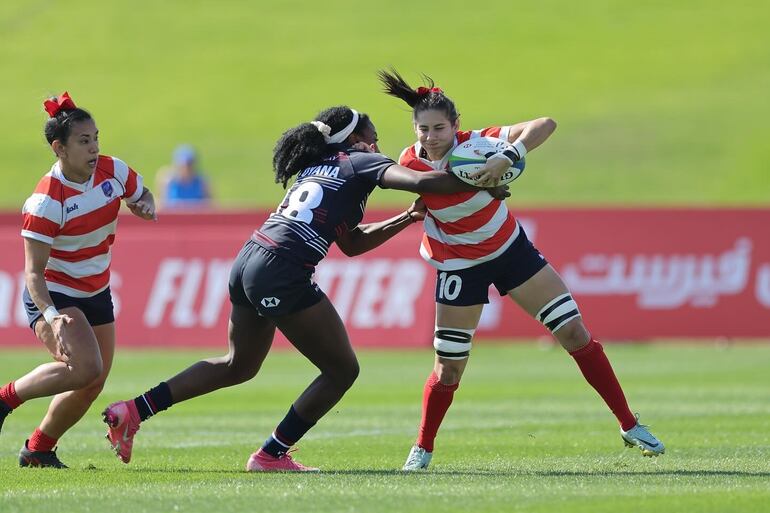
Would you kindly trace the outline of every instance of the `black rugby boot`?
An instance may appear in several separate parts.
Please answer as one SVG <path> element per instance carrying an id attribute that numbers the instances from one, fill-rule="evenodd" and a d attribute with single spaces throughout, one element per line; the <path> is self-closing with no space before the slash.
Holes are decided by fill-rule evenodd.
<path id="1" fill-rule="evenodd" d="M 33 451 L 28 448 L 28 444 L 29 440 L 26 440 L 24 446 L 20 451 L 19 456 L 19 463 L 20 467 L 38 467 L 63 468 L 69 468 L 58 459 L 55 449 L 51 451 Z"/>

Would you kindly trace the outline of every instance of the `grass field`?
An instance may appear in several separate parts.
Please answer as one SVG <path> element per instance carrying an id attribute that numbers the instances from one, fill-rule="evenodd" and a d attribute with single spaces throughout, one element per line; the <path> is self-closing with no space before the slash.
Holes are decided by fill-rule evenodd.
<path id="1" fill-rule="evenodd" d="M 634 407 L 667 444 L 667 454 L 653 461 L 622 447 L 615 422 L 579 375 L 571 359 L 554 349 L 547 350 L 531 345 L 479 345 L 440 435 L 430 472 L 408 475 L 398 472 L 416 432 L 422 383 L 430 365 L 431 352 L 361 352 L 362 376 L 344 400 L 300 442 L 299 460 L 324 469 L 319 475 L 252 475 L 242 471 L 246 458 L 272 430 L 292 400 L 315 373 L 295 352 L 274 352 L 255 381 L 180 405 L 147 422 L 137 436 L 133 463 L 123 467 L 107 448 L 98 411 L 110 401 L 135 395 L 204 354 L 189 352 L 119 352 L 109 385 L 91 412 L 61 441 L 59 456 L 73 468 L 67 471 L 16 468 L 16 454 L 24 438 L 37 424 L 47 404 L 41 399 L 28 403 L 7 419 L 0 441 L 0 509 L 3 513 L 39 511 L 94 512 L 334 511 L 551 512 L 766 512 L 770 503 L 770 407 L 767 383 L 770 346 L 621 345 L 607 348 Z M 41 361 L 42 352 L 3 351 L 0 373 L 4 381 Z"/>
<path id="2" fill-rule="evenodd" d="M 281 190 L 272 183 L 271 150 L 281 132 L 330 105 L 346 103 L 371 114 L 378 127 L 383 151 L 393 156 L 413 140 L 410 116 L 403 105 L 381 93 L 374 71 L 394 64 L 412 81 L 427 72 L 456 100 L 465 128 L 503 124 L 548 114 L 560 124 L 549 143 L 528 159 L 527 173 L 515 185 L 511 202 L 517 205 L 680 205 L 766 205 L 770 187 L 766 172 L 770 155 L 766 121 L 770 116 L 770 45 L 767 38 L 770 4 L 757 0 L 726 3 L 714 0 L 619 2 L 612 0 L 500 2 L 484 7 L 466 0 L 396 0 L 363 6 L 347 0 L 273 2 L 182 0 L 132 2 L 130 10 L 121 2 L 20 0 L 0 3 L 0 96 L 3 100 L 3 121 L 0 125 L 0 171 L 9 187 L 0 188 L 0 208 L 17 210 L 52 161 L 41 132 L 45 117 L 40 103 L 48 95 L 66 90 L 93 112 L 100 126 L 103 152 L 122 157 L 152 181 L 179 141 L 199 146 L 203 165 L 213 179 L 216 197 L 223 206 L 275 206 Z M 369 204 L 406 204 L 404 193 L 377 190 Z"/>

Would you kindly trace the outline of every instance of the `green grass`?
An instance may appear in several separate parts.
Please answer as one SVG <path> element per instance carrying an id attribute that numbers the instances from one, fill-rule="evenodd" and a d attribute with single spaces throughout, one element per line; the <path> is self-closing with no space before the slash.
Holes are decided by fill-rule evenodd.
<path id="1" fill-rule="evenodd" d="M 432 75 L 457 103 L 465 128 L 508 123 L 548 114 L 560 123 L 552 140 L 528 159 L 528 172 L 515 185 L 511 202 L 517 205 L 765 205 L 770 192 L 765 168 L 770 156 L 765 119 L 770 118 L 770 45 L 767 38 L 770 4 L 759 0 L 726 3 L 714 0 L 620 2 L 607 0 L 522 2 L 500 2 L 483 6 L 464 0 L 396 0 L 366 5 L 343 0 L 274 2 L 185 0 L 120 2 L 19 0 L 0 3 L 0 96 L 3 100 L 3 121 L 0 125 L 0 171 L 9 187 L 0 188 L 0 207 L 17 210 L 52 161 L 42 136 L 44 96 L 66 89 L 95 115 L 101 131 L 103 152 L 120 156 L 146 175 L 149 184 L 177 142 L 188 141 L 201 148 L 203 165 L 213 179 L 216 198 L 225 206 L 273 207 L 280 198 L 280 188 L 271 182 L 271 149 L 281 132 L 330 105 L 346 103 L 370 113 L 378 126 L 384 152 L 394 156 L 412 140 L 410 115 L 402 104 L 380 93 L 374 71 L 394 64 L 412 81 L 422 72 Z M 378 190 L 370 204 L 406 204 L 406 194 Z"/>
<path id="2" fill-rule="evenodd" d="M 710 345 L 627 345 L 606 347 L 634 408 L 667 444 L 667 453 L 654 461 L 622 447 L 613 418 L 583 381 L 570 358 L 558 350 L 545 350 L 532 345 L 479 345 L 440 434 L 431 471 L 406 475 L 398 472 L 414 436 L 419 415 L 421 388 L 432 358 L 430 351 L 381 352 L 361 351 L 362 376 L 343 401 L 300 442 L 299 461 L 324 468 L 320 475 L 249 475 L 242 471 L 246 458 L 274 428 L 292 400 L 314 375 L 312 367 L 294 352 L 277 352 L 269 356 L 262 373 L 252 382 L 178 405 L 146 423 L 138 435 L 132 464 L 123 467 L 107 448 L 98 412 L 109 401 L 133 396 L 186 366 L 205 353 L 119 351 L 109 385 L 88 415 L 61 440 L 59 454 L 72 470 L 16 469 L 15 453 L 42 416 L 47 402 L 35 399 L 9 416 L 0 439 L 0 509 L 4 513 L 46 510 L 131 512 L 300 511 L 585 512 L 761 512 L 770 504 L 770 439 L 766 373 L 770 365 L 770 347 L 762 344 L 721 348 Z M 44 360 L 42 352 L 3 351 L 0 374 L 5 381 Z"/>

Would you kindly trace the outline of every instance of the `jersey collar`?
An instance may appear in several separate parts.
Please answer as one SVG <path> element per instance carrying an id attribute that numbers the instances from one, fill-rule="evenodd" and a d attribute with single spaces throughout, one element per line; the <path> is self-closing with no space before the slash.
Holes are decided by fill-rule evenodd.
<path id="1" fill-rule="evenodd" d="M 418 140 L 415 144 L 415 153 L 418 160 L 436 170 L 445 170 L 448 166 L 448 159 L 452 152 L 458 146 L 458 140 L 456 135 L 455 135 L 452 147 L 448 150 L 441 160 L 433 161 L 427 158 L 427 152 L 422 147 Z"/>
<path id="2" fill-rule="evenodd" d="M 67 187 L 83 192 L 92 188 L 94 180 L 95 172 L 92 173 L 88 181 L 84 183 L 79 183 L 68 180 L 62 172 L 60 162 L 56 161 L 52 167 L 51 171 L 51 175 Z"/>

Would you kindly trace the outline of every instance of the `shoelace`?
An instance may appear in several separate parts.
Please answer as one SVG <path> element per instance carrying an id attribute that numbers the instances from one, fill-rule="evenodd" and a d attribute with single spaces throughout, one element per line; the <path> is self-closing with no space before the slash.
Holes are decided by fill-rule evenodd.
<path id="1" fill-rule="evenodd" d="M 280 459 L 286 459 L 290 461 L 300 469 L 306 469 L 310 467 L 308 467 L 294 460 L 290 454 L 299 450 L 300 449 L 296 447 L 292 447 L 278 457 Z"/>
<path id="2" fill-rule="evenodd" d="M 638 413 L 634 413 L 634 415 L 636 422 L 636 426 L 634 427 L 638 427 L 646 429 L 649 428 L 649 425 L 642 424 L 639 422 L 640 414 Z"/>
<path id="3" fill-rule="evenodd" d="M 294 461 L 291 455 L 289 454 L 300 450 L 296 447 L 291 447 L 285 452 L 278 456 L 278 459 L 283 459 L 285 458 L 291 461 Z"/>

